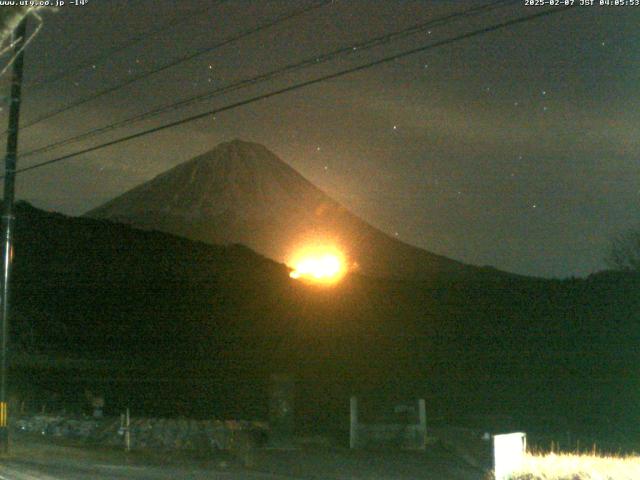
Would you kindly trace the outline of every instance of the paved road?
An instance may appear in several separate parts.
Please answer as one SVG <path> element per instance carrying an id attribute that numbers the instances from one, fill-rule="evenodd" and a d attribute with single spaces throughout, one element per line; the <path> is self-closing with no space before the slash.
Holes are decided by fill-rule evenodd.
<path id="1" fill-rule="evenodd" d="M 5 458 L 0 458 L 0 480 L 113 480 L 122 479 L 145 480 L 168 480 L 180 479 L 191 480 L 210 479 L 233 480 L 245 479 L 250 480 L 291 480 L 291 478 L 247 470 L 229 455 L 221 455 L 216 458 L 199 459 L 191 457 L 182 457 L 170 454 L 133 452 L 129 453 L 119 450 L 85 447 L 38 437 L 15 437 L 10 454 Z"/>
<path id="2" fill-rule="evenodd" d="M 90 479 L 103 480 L 129 479 L 140 480 L 173 480 L 177 479 L 194 480 L 214 479 L 227 480 L 292 480 L 293 477 L 279 475 L 263 472 L 241 471 L 225 471 L 188 467 L 163 467 L 96 464 L 61 464 L 57 465 L 51 464 L 47 465 L 26 461 L 11 461 L 0 466 L 0 480 L 85 480 Z"/>
<path id="3" fill-rule="evenodd" d="M 39 439 L 22 440 L 13 444 L 11 455 L 0 460 L 0 480 L 117 480 L 122 479 L 145 480 L 202 480 L 206 479 L 235 480 L 445 480 L 481 480 L 484 473 L 469 466 L 444 452 L 379 452 L 353 451 L 346 449 L 308 448 L 289 451 L 275 451 L 263 450 L 256 452 L 252 468 L 245 468 L 236 460 L 224 454 L 216 458 L 194 458 L 142 453 L 126 453 L 119 451 L 64 445 Z"/>

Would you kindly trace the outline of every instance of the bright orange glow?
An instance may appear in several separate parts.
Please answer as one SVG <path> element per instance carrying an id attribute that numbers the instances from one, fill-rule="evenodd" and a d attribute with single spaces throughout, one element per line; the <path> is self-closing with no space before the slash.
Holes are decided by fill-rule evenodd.
<path id="1" fill-rule="evenodd" d="M 290 263 L 293 266 L 294 270 L 290 272 L 290 277 L 296 279 L 304 279 L 322 283 L 333 283 L 341 279 L 346 272 L 346 263 L 344 257 L 340 252 L 333 248 L 323 247 L 311 247 L 302 249 L 295 255 Z"/>

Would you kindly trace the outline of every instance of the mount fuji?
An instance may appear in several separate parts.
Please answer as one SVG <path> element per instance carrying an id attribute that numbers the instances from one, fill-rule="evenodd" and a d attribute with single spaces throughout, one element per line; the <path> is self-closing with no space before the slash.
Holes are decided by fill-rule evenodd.
<path id="1" fill-rule="evenodd" d="M 212 150 L 183 163 L 142 184 L 89 212 L 85 216 L 128 224 L 141 229 L 162 231 L 195 240 L 216 244 L 243 244 L 272 259 L 287 263 L 296 247 L 307 244 L 330 244 L 344 253 L 351 268 L 369 276 L 406 279 L 428 279 L 438 275 L 454 275 L 487 272 L 485 268 L 473 267 L 404 243 L 368 224 L 315 186 L 264 146 L 239 140 L 219 144 Z"/>

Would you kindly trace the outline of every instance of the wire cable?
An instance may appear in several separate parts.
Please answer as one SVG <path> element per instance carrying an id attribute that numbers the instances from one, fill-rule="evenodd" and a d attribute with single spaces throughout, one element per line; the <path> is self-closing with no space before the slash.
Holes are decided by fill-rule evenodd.
<path id="1" fill-rule="evenodd" d="M 143 113 L 79 134 L 27 152 L 19 157 L 24 158 L 83 140 L 126 126 L 131 125 L 167 112 L 172 111 L 237 90 L 266 81 L 291 72 L 328 62 L 342 55 L 369 49 L 421 32 L 430 28 L 435 28 L 461 18 L 488 12 L 512 4 L 519 3 L 518 0 L 499 0 L 488 4 L 440 17 L 403 29 L 355 44 L 339 48 L 327 53 L 312 56 L 300 61 L 271 71 L 263 74 L 220 87 L 209 92 L 190 97 L 186 99 L 153 109 Z"/>
<path id="2" fill-rule="evenodd" d="M 14 63 L 19 55 L 26 49 L 33 40 L 37 37 L 43 26 L 43 21 L 41 17 L 37 13 L 35 9 L 27 14 L 33 16 L 37 21 L 36 27 L 23 44 L 21 48 L 18 52 L 14 53 L 12 57 L 9 61 L 0 72 L 0 77 L 2 77 Z M 14 41 L 8 46 L 6 50 L 12 49 L 17 42 L 18 41 Z M 1 57 L 5 52 L 4 50 L 0 52 Z M 7 131 L 4 133 L 8 133 L 8 129 Z"/>
<path id="3" fill-rule="evenodd" d="M 139 81 L 213 51 L 251 35 L 267 29 L 294 18 L 302 15 L 331 3 L 333 0 L 324 0 L 309 6 L 294 10 L 279 16 L 274 19 L 230 37 L 217 43 L 210 47 L 204 48 L 191 53 L 164 64 L 159 67 L 132 77 L 120 83 L 97 92 L 77 101 L 54 110 L 32 120 L 21 126 L 21 129 L 26 129 L 44 121 L 106 95 L 117 91 Z"/>
<path id="4" fill-rule="evenodd" d="M 217 0 L 204 8 L 196 10 L 182 17 L 168 21 L 155 28 L 133 37 L 123 43 L 97 55 L 89 58 L 83 61 L 77 65 L 60 73 L 28 82 L 25 87 L 35 90 L 43 85 L 50 84 L 73 75 L 78 72 L 97 64 L 101 63 L 110 57 L 146 40 L 165 31 L 169 30 L 182 23 L 192 20 L 193 15 L 201 14 L 227 1 L 228 0 Z"/>
<path id="5" fill-rule="evenodd" d="M 575 5 L 556 8 L 506 21 L 423 46 L 408 50 L 354 67 L 346 69 L 292 85 L 243 100 L 199 114 L 188 117 L 117 139 L 71 153 L 30 166 L 16 170 L 16 173 L 22 173 L 64 161 L 86 153 L 92 152 L 171 128 L 188 123 L 249 104 L 340 77 L 387 63 L 409 56 L 463 40 L 531 21 L 540 18 L 564 12 L 575 7 Z"/>

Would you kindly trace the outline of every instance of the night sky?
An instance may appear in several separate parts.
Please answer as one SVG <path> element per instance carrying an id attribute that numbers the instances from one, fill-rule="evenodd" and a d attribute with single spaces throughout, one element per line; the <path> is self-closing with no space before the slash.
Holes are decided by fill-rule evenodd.
<path id="1" fill-rule="evenodd" d="M 201 120 L 20 175 L 17 196 L 43 208 L 77 216 L 176 165 L 233 138 L 262 143 L 323 190 L 370 223 L 401 240 L 468 263 L 544 277 L 584 276 L 602 269 L 611 238 L 640 222 L 640 7 L 580 7 L 410 56 L 396 61 L 251 104 Z M 103 89 L 301 7 L 313 5 L 314 1 L 226 1 L 89 0 L 84 7 L 63 6 L 57 13 L 41 12 L 45 26 L 26 52 L 23 123 Z M 136 83 L 20 132 L 21 153 L 263 72 L 483 3 L 467 2 L 338 0 Z M 548 8 L 524 6 L 524 0 L 488 13 L 463 19 L 370 50 L 357 49 L 335 61 L 296 72 L 76 144 L 19 160 L 19 168 L 281 87 Z M 38 80 L 58 74 L 142 34 L 145 40 L 58 81 L 37 85 Z M 174 20 L 176 25 L 152 36 L 144 34 Z M 7 122 L 6 103 L 0 121 Z"/>

